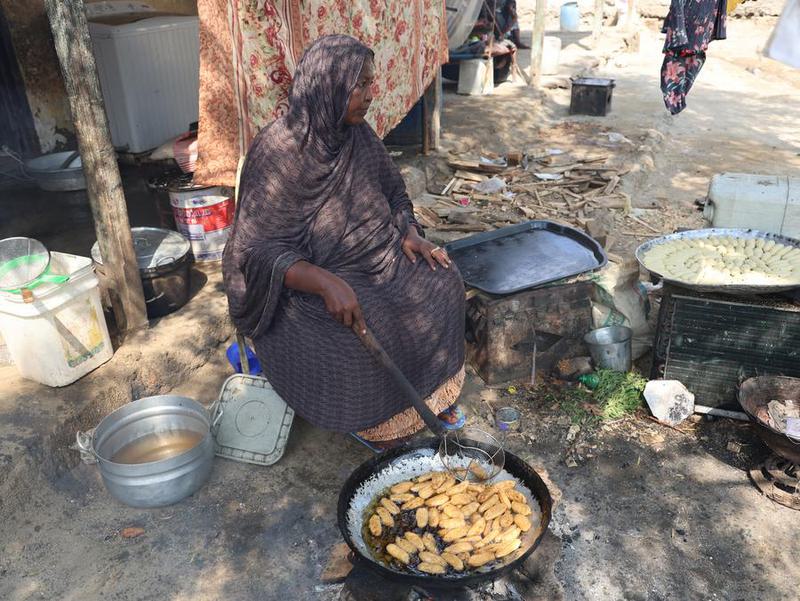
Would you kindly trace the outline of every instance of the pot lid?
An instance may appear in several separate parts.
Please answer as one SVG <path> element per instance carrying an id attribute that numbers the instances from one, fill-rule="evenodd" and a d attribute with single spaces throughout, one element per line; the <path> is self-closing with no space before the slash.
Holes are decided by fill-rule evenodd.
<path id="1" fill-rule="evenodd" d="M 207 189 L 218 187 L 193 182 L 193 173 L 185 173 L 172 178 L 168 186 L 168 191 L 173 192 L 184 192 L 196 190 Z"/>
<path id="2" fill-rule="evenodd" d="M 212 418 L 212 433 L 215 439 L 215 452 L 218 456 L 242 462 L 264 465 L 272 465 L 282 457 L 287 443 L 294 415 L 294 411 L 280 398 L 266 378 L 239 374 L 235 374 L 225 382 L 220 393 L 220 397 L 214 408 Z"/>
<path id="3" fill-rule="evenodd" d="M 152 270 L 171 265 L 184 257 L 190 250 L 190 243 L 180 234 L 172 230 L 150 227 L 136 227 L 131 229 L 139 270 Z M 92 259 L 99 264 L 103 264 L 98 241 L 91 248 Z"/>

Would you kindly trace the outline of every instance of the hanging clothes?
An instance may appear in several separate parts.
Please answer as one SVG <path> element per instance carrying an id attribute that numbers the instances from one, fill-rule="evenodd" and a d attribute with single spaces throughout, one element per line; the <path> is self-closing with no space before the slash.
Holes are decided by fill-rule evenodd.
<path id="1" fill-rule="evenodd" d="M 681 112 L 686 106 L 686 98 L 706 59 L 706 51 L 711 40 L 726 39 L 726 12 L 727 0 L 673 0 L 662 30 L 666 35 L 664 50 L 665 56 L 661 71 L 661 87 L 666 107 L 672 115 Z"/>

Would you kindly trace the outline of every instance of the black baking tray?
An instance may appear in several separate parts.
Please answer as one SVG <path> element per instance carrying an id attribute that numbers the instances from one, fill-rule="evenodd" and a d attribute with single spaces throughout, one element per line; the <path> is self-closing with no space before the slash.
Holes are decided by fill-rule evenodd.
<path id="1" fill-rule="evenodd" d="M 603 267 L 607 262 L 607 256 L 598 242 L 579 230 L 549 221 L 536 220 L 501 228 L 494 231 L 482 233 L 453 242 L 446 246 L 447 252 L 458 267 L 466 283 L 470 286 L 494 295 L 505 295 L 536 287 Z"/>

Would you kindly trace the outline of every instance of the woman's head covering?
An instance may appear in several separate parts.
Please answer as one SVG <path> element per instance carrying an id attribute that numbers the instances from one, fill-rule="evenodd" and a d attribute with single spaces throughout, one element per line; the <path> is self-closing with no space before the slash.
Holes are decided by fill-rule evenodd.
<path id="1" fill-rule="evenodd" d="M 231 314 L 240 330 L 252 336 L 268 330 L 280 299 L 285 272 L 297 261 L 306 260 L 329 269 L 349 262 L 370 248 L 369 244 L 357 245 L 348 252 L 348 221 L 351 210 L 373 211 L 382 203 L 409 203 L 402 180 L 381 143 L 367 123 L 348 127 L 344 122 L 350 96 L 357 83 L 364 62 L 372 57 L 372 51 L 356 39 L 342 34 L 320 37 L 306 50 L 297 67 L 290 93 L 289 113 L 263 129 L 255 138 L 246 158 L 241 177 L 236 222 L 225 251 L 223 267 Z M 381 170 L 385 188 L 398 191 L 376 197 L 364 189 L 353 190 L 354 175 L 357 169 Z M 326 240 L 315 239 L 313 231 L 327 228 Z M 402 225 L 408 216 L 392 209 L 392 213 Z M 377 236 L 371 244 L 382 244 Z"/>
<path id="2" fill-rule="evenodd" d="M 287 124 L 291 130 L 303 134 L 303 143 L 324 144 L 327 150 L 335 152 L 346 138 L 348 129 L 344 122 L 350 96 L 357 83 L 362 68 L 366 60 L 372 58 L 373 54 L 369 48 L 354 38 L 344 35 L 328 35 L 317 39 L 304 53 L 297 67 L 290 91 Z"/>

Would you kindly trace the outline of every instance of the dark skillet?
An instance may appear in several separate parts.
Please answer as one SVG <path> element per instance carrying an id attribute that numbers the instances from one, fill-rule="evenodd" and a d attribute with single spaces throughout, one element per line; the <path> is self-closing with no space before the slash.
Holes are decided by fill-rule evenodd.
<path id="1" fill-rule="evenodd" d="M 340 493 L 338 505 L 338 525 L 346 542 L 353 552 L 356 560 L 385 578 L 395 581 L 426 587 L 453 588 L 473 585 L 492 580 L 517 567 L 532 553 L 541 541 L 551 519 L 552 499 L 547 487 L 539 475 L 526 463 L 515 455 L 506 451 L 504 469 L 524 486 L 529 489 L 538 502 L 541 510 L 540 522 L 527 534 L 533 533 L 533 543 L 530 536 L 526 536 L 527 549 L 516 559 L 506 564 L 483 571 L 470 571 L 461 576 L 441 576 L 406 573 L 395 570 L 362 553 L 354 541 L 354 537 L 349 530 L 347 516 L 352 498 L 361 485 L 373 475 L 378 473 L 398 459 L 410 455 L 421 449 L 430 449 L 436 452 L 439 446 L 439 439 L 427 439 L 385 452 L 360 465 L 348 478 Z M 375 496 L 384 491 L 376 489 Z"/>

